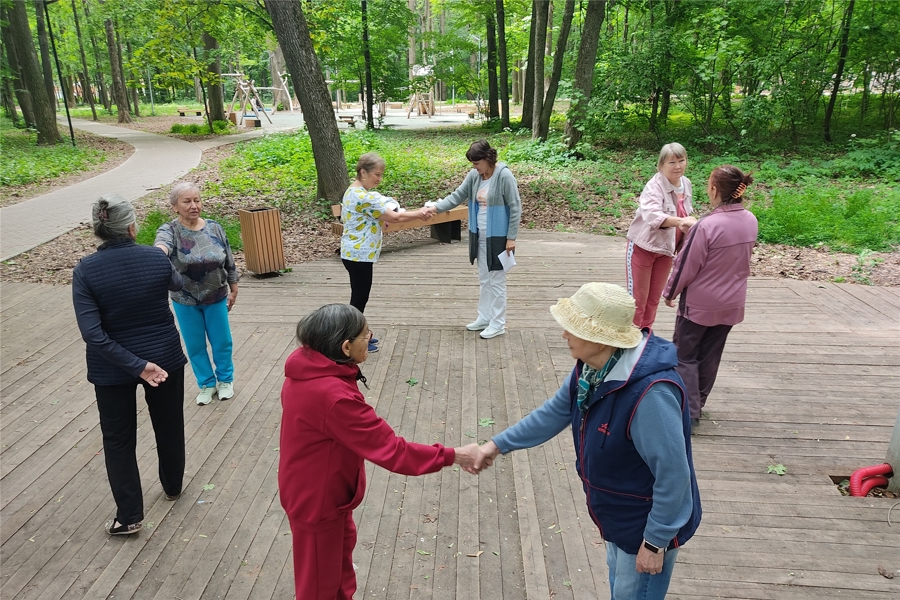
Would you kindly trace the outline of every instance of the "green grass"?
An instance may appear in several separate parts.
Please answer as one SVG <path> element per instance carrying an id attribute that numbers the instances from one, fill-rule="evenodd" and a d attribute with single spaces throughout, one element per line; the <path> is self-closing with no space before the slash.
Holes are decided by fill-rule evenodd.
<path id="1" fill-rule="evenodd" d="M 136 238 L 137 243 L 144 245 L 152 245 L 159 227 L 172 220 L 172 213 L 165 211 L 154 209 L 147 214 L 139 224 L 138 231 Z M 239 222 L 237 219 L 229 217 L 218 217 L 204 213 L 203 218 L 218 222 L 224 229 L 230 246 L 233 252 L 242 250 L 243 246 Z"/>
<path id="2" fill-rule="evenodd" d="M 689 162 L 687 175 L 694 184 L 695 205 L 699 213 L 709 209 L 704 187 L 711 169 L 723 164 L 734 164 L 754 175 L 755 182 L 748 191 L 746 203 L 760 219 L 760 241 L 801 246 L 826 245 L 833 249 L 856 253 L 866 250 L 887 251 L 900 246 L 900 190 L 895 182 L 900 178 L 900 133 L 853 141 L 841 149 L 812 145 L 792 153 L 772 154 L 768 150 L 707 154 L 699 147 L 688 146 Z M 657 150 L 648 148 L 594 147 L 586 160 L 575 160 L 558 136 L 543 144 L 533 143 L 528 135 L 472 127 L 459 130 L 351 132 L 341 133 L 349 177 L 353 179 L 355 163 L 360 154 L 375 150 L 385 159 L 387 167 L 379 191 L 413 207 L 445 195 L 457 187 L 470 167 L 464 153 L 472 141 L 485 137 L 499 150 L 500 160 L 509 162 L 518 180 L 523 197 L 540 209 L 598 213 L 610 223 L 600 228 L 601 233 L 613 232 L 612 221 L 630 218 L 644 184 L 656 171 Z M 209 184 L 211 193 L 234 197 L 257 196 L 288 213 L 311 209 L 324 218 L 331 218 L 325 206 L 315 199 L 316 171 L 308 133 L 275 135 L 239 145 L 234 155 L 222 163 L 223 182 Z"/>
<path id="3" fill-rule="evenodd" d="M 96 150 L 71 146 L 68 141 L 54 146 L 36 146 L 37 132 L 14 128 L 9 120 L 4 118 L 0 124 L 0 146 L 2 150 L 3 159 L 0 163 L 0 186 L 14 186 L 45 181 L 66 174 L 84 171 L 104 162 L 107 158 L 103 152 Z"/>

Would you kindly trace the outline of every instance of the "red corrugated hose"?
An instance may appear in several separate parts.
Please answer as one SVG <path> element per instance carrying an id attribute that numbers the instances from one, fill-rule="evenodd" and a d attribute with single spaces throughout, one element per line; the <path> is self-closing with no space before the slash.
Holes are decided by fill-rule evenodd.
<path id="1" fill-rule="evenodd" d="M 850 477 L 849 491 L 851 496 L 862 497 L 866 496 L 871 489 L 875 487 L 886 486 L 889 482 L 887 475 L 892 473 L 892 467 L 890 463 L 882 463 L 884 464 L 860 468 L 856 470 Z"/>

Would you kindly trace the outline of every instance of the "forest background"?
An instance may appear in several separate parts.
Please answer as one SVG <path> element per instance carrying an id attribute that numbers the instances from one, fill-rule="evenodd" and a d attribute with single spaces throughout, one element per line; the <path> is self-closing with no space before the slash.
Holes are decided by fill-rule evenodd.
<path id="1" fill-rule="evenodd" d="M 655 168 L 655 154 L 663 143 L 680 140 L 690 151 L 689 174 L 699 192 L 711 167 L 730 162 L 754 172 L 758 184 L 748 198 L 761 223 L 761 241 L 775 245 L 782 259 L 793 251 L 780 246 L 815 250 L 846 270 L 820 269 L 823 278 L 871 283 L 896 257 L 900 236 L 900 133 L 896 130 L 900 100 L 900 2 L 873 0 L 338 0 L 278 1 L 92 0 L 0 0 L 2 40 L 3 167 L 0 176 L 4 203 L 29 198 L 38 180 L 104 161 L 108 153 L 86 138 L 75 148 L 65 144 L 55 119 L 66 107 L 77 116 L 158 130 L 148 113 L 173 114 L 176 106 L 209 106 L 205 130 L 194 119 L 193 130 L 228 132 L 224 107 L 234 92 L 236 72 L 264 87 L 274 87 L 285 72 L 308 121 L 305 131 L 248 143 L 210 157 L 192 177 L 205 185 L 204 198 L 216 217 L 228 222 L 239 208 L 264 204 L 282 208 L 288 242 L 324 253 L 331 247 L 319 234 L 327 205 L 342 196 L 358 154 L 371 148 L 382 152 L 390 165 L 382 189 L 412 205 L 447 193 L 464 175 L 466 142 L 486 136 L 521 179 L 526 226 L 622 235 L 632 214 L 636 196 Z M 407 103 L 413 93 L 431 94 L 439 110 L 473 110 L 480 123 L 460 132 L 416 133 L 384 131 L 376 106 L 391 101 Z M 19 257 L 3 276 L 66 272 L 70 265 Z M 340 132 L 333 111 L 349 106 L 360 110 L 372 132 Z M 782 275 L 806 277 L 810 254 L 794 254 Z M 157 197 L 141 211 L 156 220 L 166 217 Z M 267 104 L 286 106 L 288 98 L 265 94 Z"/>

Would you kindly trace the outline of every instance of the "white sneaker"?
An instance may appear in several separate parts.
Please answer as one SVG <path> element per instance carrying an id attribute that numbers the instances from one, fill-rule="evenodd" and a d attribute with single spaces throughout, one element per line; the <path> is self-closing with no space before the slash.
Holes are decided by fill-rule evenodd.
<path id="1" fill-rule="evenodd" d="M 498 327 L 488 327 L 481 332 L 480 337 L 483 339 L 490 339 L 502 335 L 506 333 L 505 327 L 496 328 Z"/>
<path id="2" fill-rule="evenodd" d="M 220 382 L 216 384 L 216 389 L 219 400 L 226 400 L 232 398 L 234 395 L 233 382 Z"/>
<path id="3" fill-rule="evenodd" d="M 201 388 L 200 392 L 196 398 L 196 403 L 199 405 L 205 405 L 209 404 L 212 400 L 213 395 L 217 392 L 215 387 L 205 387 Z"/>
<path id="4" fill-rule="evenodd" d="M 489 324 L 488 322 L 482 321 L 480 319 L 476 319 L 475 321 L 470 323 L 466 325 L 466 329 L 470 331 L 479 331 L 483 330 L 487 328 Z"/>

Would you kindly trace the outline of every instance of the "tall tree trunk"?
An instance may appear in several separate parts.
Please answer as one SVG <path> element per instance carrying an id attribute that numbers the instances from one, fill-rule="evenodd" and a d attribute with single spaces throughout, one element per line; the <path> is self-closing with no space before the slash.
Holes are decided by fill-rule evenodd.
<path id="1" fill-rule="evenodd" d="M 587 7 L 583 23 L 581 41 L 575 69 L 573 86 L 576 99 L 570 110 L 566 125 L 565 134 L 569 141 L 568 145 L 570 149 L 575 148 L 582 136 L 581 124 L 586 115 L 586 109 L 591 97 L 594 71 L 599 42 L 599 35 L 605 15 L 606 0 L 588 0 Z"/>
<path id="2" fill-rule="evenodd" d="M 62 85 L 64 85 L 66 90 L 66 99 L 67 105 L 69 109 L 75 108 L 76 104 L 76 96 L 75 92 L 74 79 L 73 75 L 68 75 L 63 78 Z"/>
<path id="3" fill-rule="evenodd" d="M 538 132 L 538 138 L 545 142 L 549 132 L 549 125 L 560 81 L 564 57 L 573 18 L 575 4 L 575 0 L 567 0 L 565 6 L 554 57 L 551 75 L 541 114 Z"/>
<path id="4" fill-rule="evenodd" d="M 31 98 L 27 91 L 21 74 L 22 72 L 14 40 L 10 29 L 8 12 L 4 5 L 0 3 L 0 38 L 5 49 L 9 67 L 13 77 L 12 83 L 14 90 L 15 97 L 22 112 L 22 116 L 26 127 L 34 128 L 36 126 Z"/>
<path id="5" fill-rule="evenodd" d="M 304 121 L 309 131 L 317 173 L 317 197 L 330 204 L 339 204 L 349 183 L 347 166 L 326 83 L 311 41 L 306 19 L 299 0 L 266 0 L 266 7 L 272 21 L 277 39 L 284 52 L 287 65 L 292 77 L 292 82 L 304 114 Z"/>
<path id="6" fill-rule="evenodd" d="M 136 84 L 135 86 L 128 88 L 132 102 L 133 116 L 140 117 L 139 100 L 139 91 Z M 129 63 L 132 63 L 133 59 L 132 49 L 130 40 L 126 40 L 125 45 L 128 57 Z M 136 71 L 132 69 L 131 74 L 131 80 L 137 83 L 140 79 L 140 74 Z"/>
<path id="7" fill-rule="evenodd" d="M 117 21 L 114 25 L 117 63 L 120 75 L 125 91 L 125 107 L 131 116 L 131 104 L 130 93 L 127 84 L 127 76 L 124 67 L 122 53 L 122 45 L 120 39 Z"/>
<path id="8" fill-rule="evenodd" d="M 532 123 L 534 99 L 534 78 L 535 36 L 538 7 L 540 0 L 533 0 L 530 23 L 530 32 L 523 92 L 521 126 L 530 128 Z"/>
<path id="9" fill-rule="evenodd" d="M 368 13 L 367 0 L 362 0 L 361 5 L 361 9 L 365 78 L 366 100 L 366 117 L 367 129 L 375 129 L 373 113 L 374 93 L 372 78 L 371 59 L 369 40 Z"/>
<path id="10" fill-rule="evenodd" d="M 202 39 L 206 53 L 206 58 L 209 62 L 208 70 L 211 75 L 208 86 L 208 108 L 211 121 L 225 121 L 227 118 L 225 114 L 223 88 L 221 82 L 221 62 L 218 53 L 219 45 L 216 39 L 207 32 L 203 32 Z M 278 83 L 273 81 L 272 88 Z"/>
<path id="11" fill-rule="evenodd" d="M 2 77 L 2 89 L 0 89 L 0 95 L 2 95 L 2 105 L 8 117 L 11 121 L 13 126 L 17 128 L 19 127 L 19 117 L 16 108 L 16 102 L 11 82 L 11 78 L 7 77 Z"/>
<path id="12" fill-rule="evenodd" d="M 44 0 L 34 0 L 34 4 L 36 16 L 36 22 L 43 78 L 52 109 L 55 113 L 58 107 L 53 75 L 53 71 L 49 46 L 50 46 L 44 17 Z M 60 88 L 64 84 L 60 81 Z"/>
<path id="13" fill-rule="evenodd" d="M 501 108 L 501 125 L 504 129 L 510 126 L 509 104 L 510 88 L 505 25 L 505 15 L 504 0 L 496 0 L 496 16 L 497 22 L 499 65 L 500 69 L 499 82 L 499 89 Z"/>
<path id="14" fill-rule="evenodd" d="M 91 24 L 88 4 L 88 0 L 83 0 L 83 6 L 86 18 L 86 22 L 95 62 L 95 77 L 97 84 L 100 101 L 106 111 L 111 115 L 111 102 L 110 95 L 107 91 L 101 65 L 100 54 Z"/>
<path id="15" fill-rule="evenodd" d="M 416 63 L 417 52 L 416 51 L 416 25 L 414 21 L 410 26 L 408 34 L 408 62 L 409 78 L 413 79 L 413 68 Z M 416 4 L 416 0 L 408 0 L 407 5 L 408 10 L 414 14 L 416 14 L 417 9 Z"/>
<path id="16" fill-rule="evenodd" d="M 534 44 L 535 49 L 534 58 L 534 85 L 533 98 L 534 96 L 532 119 L 532 139 L 539 139 L 540 120 L 543 106 L 544 94 L 544 66 L 545 48 L 547 33 L 547 24 L 550 1 L 537 1 L 537 15 L 535 21 Z"/>
<path id="17" fill-rule="evenodd" d="M 487 49 L 488 79 L 488 118 L 495 119 L 499 118 L 498 97 L 497 66 L 497 50 L 495 26 L 493 14 L 486 14 Z"/>
<path id="18" fill-rule="evenodd" d="M 132 119 L 130 113 L 127 100 L 127 95 L 123 75 L 120 69 L 119 47 L 116 41 L 116 36 L 111 19 L 105 19 L 104 24 L 109 54 L 113 88 L 113 93 L 116 106 L 119 123 L 131 123 Z"/>
<path id="19" fill-rule="evenodd" d="M 20 1 L 10 3 L 8 13 L 9 27 L 19 64 L 20 73 L 31 102 L 34 113 L 35 126 L 38 132 L 37 143 L 41 145 L 55 144 L 63 141 L 58 130 L 54 111 L 49 100 L 34 45 L 24 2 Z"/>
<path id="20" fill-rule="evenodd" d="M 831 120 L 838 95 L 848 53 L 848 42 L 850 26 L 855 0 L 850 0 L 847 6 L 846 12 L 843 21 L 838 63 L 831 95 L 826 109 L 824 123 L 824 140 L 829 143 L 832 141 L 831 130 Z"/>
<path id="21" fill-rule="evenodd" d="M 75 0 L 71 0 L 71 4 L 73 12 L 74 20 L 78 42 L 82 68 L 81 78 L 84 96 L 91 108 L 93 121 L 98 121 L 93 92 L 91 85 L 89 68 L 88 67 L 80 25 L 80 21 Z"/>
<path id="22" fill-rule="evenodd" d="M 512 102 L 515 104 L 521 103 L 521 96 L 520 83 L 522 64 L 521 60 L 516 60 L 512 76 Z"/>
<path id="23" fill-rule="evenodd" d="M 199 104 L 203 105 L 203 97 L 202 84 L 199 77 L 195 75 L 193 80 L 194 85 L 195 101 Z"/>

